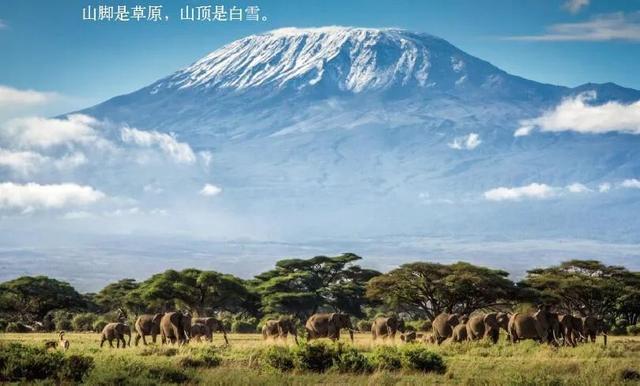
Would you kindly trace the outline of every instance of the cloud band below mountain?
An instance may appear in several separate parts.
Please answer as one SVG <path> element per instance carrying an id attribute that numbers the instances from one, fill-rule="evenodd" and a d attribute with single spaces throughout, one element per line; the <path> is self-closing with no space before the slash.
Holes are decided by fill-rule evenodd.
<path id="1" fill-rule="evenodd" d="M 588 134 L 600 134 L 612 132 L 617 132 L 640 135 L 640 100 L 630 104 L 624 104 L 617 102 L 610 102 L 600 105 L 589 105 L 589 101 L 595 100 L 596 92 L 584 92 L 572 98 L 565 99 L 552 110 L 547 111 L 537 118 L 521 120 L 519 129 L 513 135 L 517 137 L 530 135 L 535 129 L 544 132 L 558 132 L 571 131 Z"/>

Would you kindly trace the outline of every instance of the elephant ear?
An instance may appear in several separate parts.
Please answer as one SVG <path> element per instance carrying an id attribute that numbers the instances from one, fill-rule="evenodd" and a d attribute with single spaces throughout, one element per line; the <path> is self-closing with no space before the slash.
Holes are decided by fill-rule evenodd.
<path id="1" fill-rule="evenodd" d="M 159 321 L 164 315 L 163 313 L 157 313 L 159 314 L 155 314 L 152 320 L 152 323 L 155 323 Z"/>

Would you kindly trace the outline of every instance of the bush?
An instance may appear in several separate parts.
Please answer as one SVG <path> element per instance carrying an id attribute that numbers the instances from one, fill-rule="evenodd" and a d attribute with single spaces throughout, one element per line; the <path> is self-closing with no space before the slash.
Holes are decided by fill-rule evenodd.
<path id="1" fill-rule="evenodd" d="M 190 377 L 182 370 L 177 368 L 171 367 L 166 367 L 153 367 L 148 369 L 148 374 L 150 378 L 154 380 L 158 383 L 184 383 L 190 380 Z"/>
<path id="2" fill-rule="evenodd" d="M 372 371 L 373 367 L 367 358 L 360 352 L 356 349 L 352 347 L 343 349 L 341 345 L 335 363 L 336 366 L 340 372 L 349 373 L 368 373 Z"/>
<path id="3" fill-rule="evenodd" d="M 0 331 L 5 331 L 9 323 L 9 322 L 3 319 L 0 319 Z"/>
<path id="4" fill-rule="evenodd" d="M 412 321 L 408 321 L 404 323 L 408 330 L 412 329 L 416 331 L 425 332 L 431 331 L 432 327 L 431 321 L 427 320 L 414 320 Z"/>
<path id="5" fill-rule="evenodd" d="M 410 346 L 402 351 L 402 362 L 405 368 L 415 370 L 426 372 L 435 372 L 442 373 L 447 369 L 441 356 L 423 347 Z"/>
<path id="6" fill-rule="evenodd" d="M 618 336 L 627 335 L 627 328 L 624 326 L 619 325 L 615 325 L 611 328 L 610 333 L 611 335 Z"/>
<path id="7" fill-rule="evenodd" d="M 637 371 L 633 369 L 628 369 L 628 368 L 621 371 L 620 378 L 624 381 L 636 381 L 640 380 L 640 372 Z"/>
<path id="8" fill-rule="evenodd" d="M 27 381 L 49 379 L 57 381 L 72 381 L 79 382 L 88 374 L 93 367 L 93 359 L 90 357 L 75 355 L 66 358 L 61 352 L 57 351 L 48 352 L 44 348 L 40 348 L 14 343 L 0 346 L 0 382 L 6 382 Z"/>
<path id="9" fill-rule="evenodd" d="M 72 314 L 64 310 L 56 310 L 51 313 L 52 317 L 53 325 L 54 323 L 55 330 L 61 331 L 63 330 L 68 331 L 73 329 L 71 321 L 72 319 Z"/>
<path id="10" fill-rule="evenodd" d="M 291 351 L 288 347 L 276 346 L 270 346 L 263 354 L 263 359 L 265 364 L 270 368 L 285 372 L 292 370 L 295 366 L 294 357 Z"/>
<path id="11" fill-rule="evenodd" d="M 376 348 L 373 352 L 372 357 L 372 362 L 375 368 L 379 370 L 385 370 L 392 371 L 399 370 L 402 366 L 402 358 L 399 352 L 396 347 L 390 346 L 381 346 Z"/>
<path id="12" fill-rule="evenodd" d="M 336 353 L 334 347 L 323 342 L 312 342 L 303 344 L 297 347 L 295 351 L 296 363 L 301 370 L 306 370 L 316 372 L 323 372 L 332 367 Z"/>
<path id="13" fill-rule="evenodd" d="M 74 331 L 94 331 L 94 323 L 97 321 L 98 317 L 95 313 L 81 313 L 74 316 L 71 322 L 72 327 Z"/>
<path id="14" fill-rule="evenodd" d="M 635 336 L 640 335 L 640 322 L 639 324 L 633 325 L 627 327 L 627 332 L 629 335 L 633 335 Z"/>
<path id="15" fill-rule="evenodd" d="M 257 331 L 258 323 L 253 317 L 252 320 L 236 320 L 232 322 L 231 327 L 231 332 L 236 333 L 254 333 Z"/>
<path id="16" fill-rule="evenodd" d="M 94 361 L 92 357 L 79 355 L 71 355 L 65 359 L 65 362 L 60 371 L 61 379 L 71 380 L 75 382 L 81 382 L 89 372 L 93 369 L 94 365 Z"/>
<path id="17" fill-rule="evenodd" d="M 33 331 L 29 327 L 22 323 L 18 322 L 11 322 L 6 326 L 5 331 L 9 333 L 24 333 Z"/>
<path id="18" fill-rule="evenodd" d="M 371 331 L 372 323 L 371 321 L 365 320 L 361 320 L 357 322 L 356 326 L 359 332 L 369 332 Z"/>

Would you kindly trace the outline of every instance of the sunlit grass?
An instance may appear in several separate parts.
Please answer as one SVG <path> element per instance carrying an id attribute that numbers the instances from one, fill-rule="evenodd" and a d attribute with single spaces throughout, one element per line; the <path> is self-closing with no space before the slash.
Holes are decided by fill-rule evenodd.
<path id="1" fill-rule="evenodd" d="M 397 372 L 378 372 L 368 375 L 340 374 L 334 371 L 321 374 L 312 374 L 295 371 L 288 373 L 280 373 L 265 368 L 261 360 L 263 350 L 273 344 L 295 346 L 292 337 L 285 341 L 263 341 L 260 334 L 228 334 L 230 345 L 226 347 L 221 336 L 215 335 L 213 343 L 192 343 L 184 347 L 155 345 L 133 347 L 122 349 L 99 347 L 100 338 L 98 333 L 67 333 L 71 346 L 68 353 L 89 355 L 95 358 L 96 366 L 87 381 L 91 383 L 105 383 L 114 382 L 132 372 L 141 374 L 138 383 L 158 384 L 163 383 L 147 379 L 143 369 L 150 367 L 164 369 L 177 369 L 187 375 L 190 383 L 209 384 L 270 384 L 277 385 L 300 384 L 343 384 L 356 385 L 417 384 L 520 385 L 606 385 L 629 384 L 635 381 L 622 378 L 625 370 L 628 378 L 633 378 L 633 371 L 640 372 L 640 338 L 622 337 L 610 337 L 608 346 L 604 347 L 601 341 L 595 344 L 584 344 L 577 347 L 553 347 L 529 341 L 511 344 L 502 337 L 496 346 L 486 342 L 478 342 L 457 344 L 427 345 L 433 351 L 443 356 L 447 365 L 447 371 L 443 374 L 423 374 L 404 370 Z M 180 364 L 182 359 L 212 348 L 222 361 L 219 367 L 182 368 Z M 32 345 L 43 345 L 46 340 L 56 339 L 55 334 L 8 334 L 0 334 L 0 341 L 14 341 Z M 377 345 L 388 344 L 403 345 L 400 339 L 386 342 L 372 341 L 369 334 L 355 334 L 354 346 L 368 356 Z M 172 381 L 175 374 L 169 372 L 165 375 L 165 383 Z M 348 336 L 343 336 L 342 341 L 350 345 Z"/>

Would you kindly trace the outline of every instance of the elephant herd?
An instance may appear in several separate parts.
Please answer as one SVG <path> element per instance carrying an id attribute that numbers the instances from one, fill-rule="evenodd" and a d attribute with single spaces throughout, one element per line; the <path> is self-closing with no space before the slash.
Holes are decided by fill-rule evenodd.
<path id="1" fill-rule="evenodd" d="M 183 344 L 191 340 L 199 340 L 212 341 L 214 332 L 221 332 L 227 345 L 228 343 L 227 334 L 222 322 L 216 318 L 210 317 L 205 317 L 193 318 L 189 313 L 179 312 L 166 312 L 168 313 L 146 314 L 138 316 L 135 322 L 134 327 L 136 334 L 135 343 L 136 347 L 141 339 L 146 346 L 147 343 L 146 336 L 151 336 L 153 343 L 156 343 L 157 336 L 160 335 L 162 344 L 171 343 Z M 116 347 L 119 348 L 121 343 L 123 348 L 130 345 L 131 339 L 131 328 L 123 320 L 107 324 L 102 330 L 100 347 L 106 342 L 113 348 L 113 340 L 116 340 Z M 128 342 L 124 339 L 128 335 Z"/>
<path id="2" fill-rule="evenodd" d="M 500 329 L 504 330 L 512 343 L 527 339 L 555 345 L 565 345 L 574 347 L 580 342 L 595 342 L 596 335 L 602 334 L 605 346 L 607 342 L 607 332 L 603 322 L 593 316 L 579 317 L 567 314 L 553 312 L 547 307 L 539 307 L 535 313 L 518 312 L 510 314 L 502 312 L 481 314 L 476 314 L 470 317 L 463 315 L 442 313 L 433 320 L 431 341 L 439 345 L 448 338 L 453 342 L 458 342 L 488 339 L 494 343 L 498 341 Z"/>
<path id="3" fill-rule="evenodd" d="M 515 343 L 521 340 L 530 339 L 543 343 L 558 345 L 576 346 L 579 342 L 595 342 L 596 335 L 603 334 L 605 346 L 607 342 L 606 328 L 603 321 L 592 316 L 578 317 L 568 314 L 552 312 L 548 307 L 542 306 L 533 313 L 507 313 L 503 312 L 475 313 L 470 316 L 457 314 L 441 313 L 432 320 L 432 333 L 427 336 L 405 328 L 404 321 L 397 317 L 380 317 L 375 319 L 371 326 L 372 340 L 392 338 L 399 332 L 403 342 L 411 342 L 420 339 L 428 343 L 440 344 L 447 340 L 454 342 L 460 342 L 486 339 L 494 343 L 498 342 L 500 330 L 504 330 L 511 342 Z M 162 313 L 140 315 L 133 326 L 136 333 L 135 343 L 136 347 L 141 339 L 147 345 L 146 336 L 150 336 L 155 344 L 157 335 L 161 336 L 162 344 L 169 343 L 186 344 L 189 340 L 202 341 L 212 341 L 214 332 L 221 332 L 227 345 L 228 340 L 226 331 L 222 322 L 214 317 L 204 317 L 192 318 L 191 314 L 180 312 Z M 350 316 L 343 313 L 318 313 L 311 316 L 305 324 L 306 338 L 310 340 L 319 338 L 340 339 L 340 330 L 347 329 L 353 343 L 353 329 Z M 295 322 L 290 318 L 266 320 L 262 328 L 263 339 L 286 339 L 290 334 L 298 344 Z M 122 321 L 107 324 L 102 331 L 100 347 L 107 341 L 112 348 L 112 341 L 116 339 L 117 347 L 130 345 L 132 332 L 128 324 Z M 128 335 L 128 342 L 124 339 Z"/>

